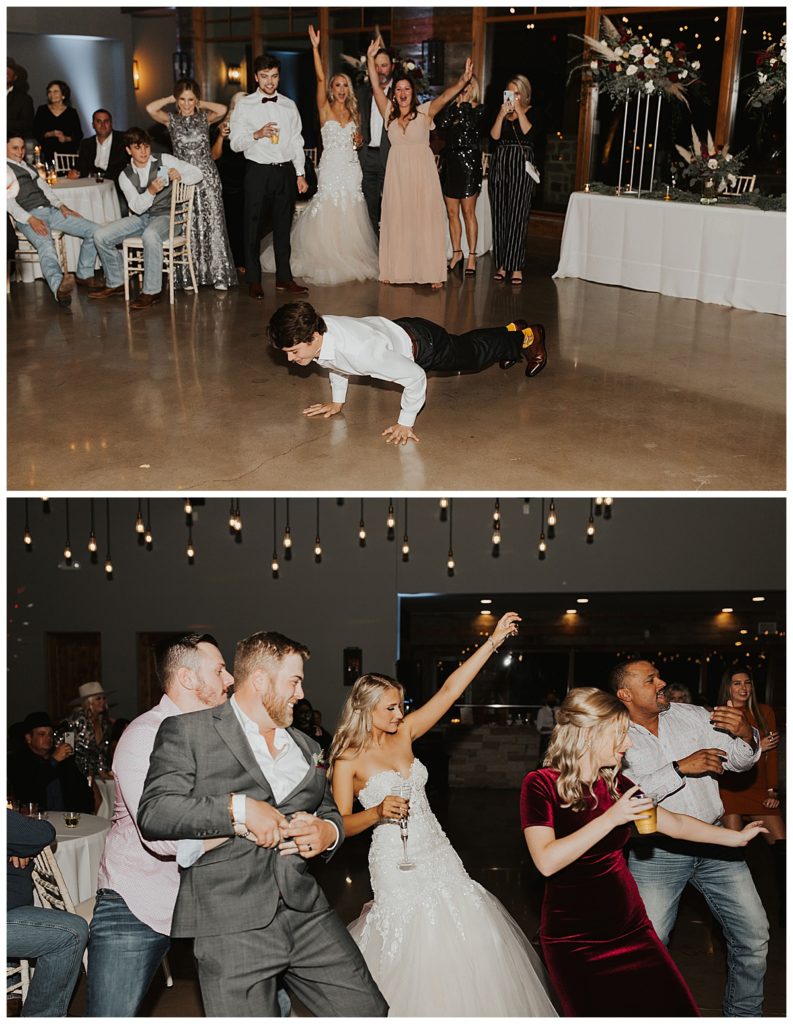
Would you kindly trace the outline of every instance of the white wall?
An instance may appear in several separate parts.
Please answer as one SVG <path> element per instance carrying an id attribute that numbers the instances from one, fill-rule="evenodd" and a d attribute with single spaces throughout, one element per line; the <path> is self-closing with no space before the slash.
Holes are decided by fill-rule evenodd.
<path id="1" fill-rule="evenodd" d="M 243 544 L 236 544 L 227 531 L 229 499 L 212 499 L 199 510 L 194 532 L 197 560 L 189 567 L 184 554 L 187 536 L 179 499 L 152 500 L 153 552 L 138 547 L 134 528 L 137 502 L 127 499 L 111 500 L 114 579 L 107 582 L 102 566 L 105 552 L 104 500 L 95 500 L 101 563 L 70 572 L 57 569 L 65 538 L 64 500 L 54 500 L 51 516 L 44 516 L 39 499 L 29 499 L 33 551 L 23 550 L 24 500 L 10 499 L 8 505 L 9 555 L 9 721 L 46 704 L 45 634 L 50 631 L 98 631 L 102 633 L 103 684 L 117 691 L 117 715 L 136 714 L 135 634 L 140 631 L 201 629 L 215 633 L 230 663 L 236 640 L 260 629 L 278 630 L 308 644 L 314 653 L 307 670 L 307 695 L 332 723 L 342 698 L 341 667 L 344 646 L 363 647 L 365 670 L 393 672 L 397 653 L 397 614 L 399 593 L 565 592 L 784 589 L 784 501 L 777 499 L 619 499 L 611 522 L 599 521 L 595 545 L 583 543 L 589 502 L 581 499 L 557 500 L 559 525 L 546 562 L 536 560 L 540 500 L 534 499 L 527 518 L 520 499 L 502 500 L 503 538 L 501 558 L 491 558 L 489 536 L 493 500 L 460 498 L 455 502 L 454 546 L 458 567 L 455 577 L 447 577 L 448 526 L 439 522 L 436 499 L 412 499 L 409 504 L 410 562 L 400 560 L 403 502 L 398 500 L 396 541 L 384 540 L 387 499 L 366 499 L 365 510 L 369 538 L 365 549 L 358 547 L 359 500 L 321 500 L 322 564 L 314 563 L 315 500 L 291 499 L 294 560 L 283 565 L 280 580 L 271 579 L 272 500 L 242 499 Z M 88 532 L 88 499 L 70 500 L 71 542 L 81 561 Z M 279 498 L 277 516 L 278 549 L 284 521 L 284 500 Z"/>

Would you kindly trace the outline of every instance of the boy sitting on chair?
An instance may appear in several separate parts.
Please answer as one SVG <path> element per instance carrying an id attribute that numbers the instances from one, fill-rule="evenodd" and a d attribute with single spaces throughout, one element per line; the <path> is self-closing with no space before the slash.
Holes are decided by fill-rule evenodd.
<path id="1" fill-rule="evenodd" d="M 443 327 L 423 318 L 405 317 L 393 321 L 382 317 L 320 316 L 307 301 L 282 305 L 269 320 L 268 334 L 272 345 L 284 352 L 289 361 L 307 367 L 312 361 L 329 370 L 332 402 L 311 405 L 303 410 L 305 416 L 327 418 L 340 413 L 345 402 L 349 376 L 366 376 L 396 383 L 403 387 L 400 415 L 397 422 L 381 432 L 387 442 L 405 446 L 409 440 L 419 441 L 412 428 L 426 398 L 427 371 L 475 373 L 497 362 L 505 370 L 525 359 L 525 376 L 535 377 L 546 365 L 545 330 L 542 324 L 529 325 L 524 319 L 494 328 L 476 328 L 461 335 L 451 335 Z"/>
<path id="2" fill-rule="evenodd" d="M 160 301 L 162 292 L 163 241 L 169 236 L 172 183 L 180 180 L 188 185 L 198 183 L 204 175 L 195 166 L 167 154 L 151 155 L 151 138 L 143 129 L 131 128 L 124 135 L 125 146 L 131 160 L 119 176 L 119 185 L 127 201 L 131 215 L 98 228 L 93 238 L 105 272 L 106 287 L 89 293 L 91 299 L 101 299 L 124 293 L 123 255 L 118 247 L 126 237 L 142 236 L 144 256 L 143 294 L 129 305 L 131 309 L 145 309 Z"/>

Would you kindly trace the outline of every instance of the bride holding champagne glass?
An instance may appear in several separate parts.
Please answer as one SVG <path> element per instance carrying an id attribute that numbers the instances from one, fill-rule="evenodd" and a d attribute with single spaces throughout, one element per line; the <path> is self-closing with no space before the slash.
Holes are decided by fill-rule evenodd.
<path id="1" fill-rule="evenodd" d="M 498 900 L 469 876 L 428 804 L 426 795 L 427 769 L 413 754 L 412 744 L 440 721 L 507 637 L 517 634 L 518 615 L 510 611 L 500 619 L 491 637 L 448 678 L 431 700 L 404 716 L 402 685 L 380 674 L 365 674 L 357 680 L 344 707 L 328 757 L 332 789 L 348 837 L 373 829 L 369 863 L 374 898 L 349 928 L 394 1016 L 557 1016 L 547 990 L 544 969 L 522 931 Z M 352 810 L 356 798 L 364 810 Z"/>

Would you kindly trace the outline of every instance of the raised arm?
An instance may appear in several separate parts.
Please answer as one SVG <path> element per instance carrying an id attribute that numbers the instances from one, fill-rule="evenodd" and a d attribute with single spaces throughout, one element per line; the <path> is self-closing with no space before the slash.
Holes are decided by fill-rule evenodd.
<path id="1" fill-rule="evenodd" d="M 386 796 L 380 804 L 356 813 L 352 812 L 354 797 L 354 776 L 355 772 L 353 760 L 336 760 L 333 773 L 332 790 L 334 799 L 341 814 L 345 836 L 353 836 L 359 834 L 387 819 L 398 820 L 401 815 L 407 811 L 407 801 L 399 796 Z"/>
<path id="2" fill-rule="evenodd" d="M 634 797 L 640 787 L 633 786 L 615 803 L 606 811 L 569 835 L 556 839 L 554 828 L 544 825 L 530 825 L 524 829 L 524 836 L 534 864 L 543 875 L 547 877 L 570 865 L 619 825 L 627 824 L 645 815 L 652 805 L 650 799 Z"/>
<path id="3" fill-rule="evenodd" d="M 451 674 L 437 693 L 423 705 L 404 719 L 403 727 L 407 729 L 412 740 L 422 736 L 434 726 L 461 696 L 491 656 L 500 646 L 507 637 L 517 633 L 517 623 L 522 620 L 516 612 L 507 612 L 499 621 L 490 637 L 456 671 Z"/>
<path id="4" fill-rule="evenodd" d="M 174 94 L 154 101 L 146 105 L 146 110 L 150 117 L 157 122 L 166 126 L 170 125 L 168 115 L 164 113 L 163 108 L 168 105 L 176 102 Z"/>
<path id="5" fill-rule="evenodd" d="M 198 103 L 199 108 L 207 111 L 208 115 L 208 123 L 211 125 L 222 119 L 227 113 L 227 106 L 209 101 L 203 100 Z"/>
<path id="6" fill-rule="evenodd" d="M 464 70 L 457 82 L 453 84 L 431 102 L 428 111 L 429 116 L 433 118 L 460 92 L 468 85 L 473 73 L 473 65 L 470 56 L 466 61 Z"/>
<path id="7" fill-rule="evenodd" d="M 380 84 L 378 75 L 375 67 L 374 60 L 376 54 L 383 46 L 382 38 L 379 35 L 369 46 L 367 50 L 367 64 L 370 84 L 372 89 L 374 100 L 381 115 L 385 122 L 389 101 L 385 93 Z"/>
<path id="8" fill-rule="evenodd" d="M 320 33 L 314 29 L 313 25 L 309 25 L 308 32 L 312 46 L 313 54 L 313 59 L 316 81 L 316 103 L 321 123 L 327 115 L 326 107 L 328 106 L 326 85 L 325 80 L 325 72 L 322 63 L 320 51 Z"/>

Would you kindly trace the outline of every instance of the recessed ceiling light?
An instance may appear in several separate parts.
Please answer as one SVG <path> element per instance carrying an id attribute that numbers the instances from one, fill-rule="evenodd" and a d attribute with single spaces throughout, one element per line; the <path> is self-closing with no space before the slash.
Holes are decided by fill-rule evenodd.
<path id="1" fill-rule="evenodd" d="M 585 597 L 581 597 L 577 599 L 577 603 L 580 604 L 587 604 L 589 603 L 589 599 Z"/>
<path id="2" fill-rule="evenodd" d="M 488 605 L 492 604 L 492 599 L 488 599 L 482 598 L 484 599 L 480 599 L 480 603 L 484 605 Z"/>
<path id="3" fill-rule="evenodd" d="M 578 614 L 578 610 L 574 608 L 572 609 L 568 609 L 566 610 L 566 614 L 571 615 L 576 615 Z"/>
<path id="4" fill-rule="evenodd" d="M 765 601 L 765 597 L 763 596 L 753 596 L 752 601 L 756 603 L 763 602 Z"/>

